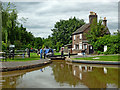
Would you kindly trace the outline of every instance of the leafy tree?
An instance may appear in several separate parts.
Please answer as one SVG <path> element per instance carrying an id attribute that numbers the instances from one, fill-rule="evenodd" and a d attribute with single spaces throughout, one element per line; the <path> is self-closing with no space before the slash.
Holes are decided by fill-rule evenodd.
<path id="1" fill-rule="evenodd" d="M 14 36 L 14 31 L 13 33 L 16 23 L 17 25 L 17 12 L 14 5 L 15 4 L 7 3 L 8 4 L 4 3 L 3 4 L 1 12 L 2 10 L 2 30 L 3 28 L 2 32 L 5 37 L 5 39 L 3 36 L 3 39 L 7 44 L 9 39 L 10 41 L 11 39 L 12 44 L 14 42 L 12 42 L 14 38 L 13 34 Z"/>
<path id="2" fill-rule="evenodd" d="M 22 44 L 19 40 L 15 40 L 17 41 L 14 41 L 15 48 L 20 49 L 21 49 L 22 45 Z"/>
<path id="3" fill-rule="evenodd" d="M 92 44 L 93 42 L 94 44 L 95 40 L 96 42 L 99 37 L 104 37 L 102 36 L 106 35 L 106 33 L 108 29 L 104 27 L 106 26 L 102 25 L 102 21 L 104 20 L 100 19 L 99 22 L 99 24 L 98 22 L 97 24 L 95 19 L 93 19 L 93 22 L 90 26 L 90 30 L 88 34 L 86 34 L 88 41 L 89 39 L 90 44 L 94 45 Z"/>
<path id="4" fill-rule="evenodd" d="M 40 49 L 42 47 L 43 43 L 43 42 L 42 38 L 38 37 L 37 36 L 34 40 L 34 48 Z"/>
<path id="5" fill-rule="evenodd" d="M 90 25 L 90 31 L 88 33 L 85 33 L 90 45 L 91 44 L 93 47 L 95 51 L 102 51 L 103 52 L 103 49 L 104 49 L 104 44 L 103 43 L 105 43 L 105 41 L 107 37 L 109 37 L 109 35 L 108 36 L 105 36 L 105 35 L 107 35 L 106 31 L 107 32 L 108 28 L 106 28 L 102 23 L 103 20 L 101 19 L 99 20 L 99 23 L 96 23 L 96 20 L 95 19 L 93 19 L 93 23 Z M 106 38 L 102 39 L 103 36 L 105 36 Z M 101 41 L 100 39 L 102 39 Z M 100 41 L 99 40 L 100 40 Z"/>
<path id="6" fill-rule="evenodd" d="M 54 33 L 52 33 L 52 39 L 51 37 L 52 40 L 52 44 L 55 46 L 52 46 L 56 49 L 57 49 L 63 45 L 71 43 L 72 41 L 71 37 L 72 33 L 82 26 L 82 25 L 86 23 L 84 21 L 82 18 L 81 20 L 76 18 L 77 17 L 72 18 L 69 18 L 69 20 L 60 20 L 59 22 L 55 22 L 57 23 L 55 24 L 53 29 L 50 30 Z"/>
<path id="7" fill-rule="evenodd" d="M 99 37 L 96 42 L 95 41 L 93 45 L 94 49 L 95 50 L 99 52 L 103 52 L 104 50 L 103 49 L 105 48 L 103 48 L 106 44 L 107 46 L 107 51 L 103 54 L 115 54 L 120 53 L 120 47 L 119 49 L 120 43 L 119 33 L 120 34 L 118 31 L 117 35 L 104 35 L 103 37 Z"/>
<path id="8" fill-rule="evenodd" d="M 2 13 L 2 41 L 7 44 L 14 44 L 16 45 L 16 49 L 20 49 L 23 48 L 25 49 L 27 47 L 34 47 L 34 37 L 31 32 L 26 31 L 26 28 L 21 24 L 17 21 L 18 14 L 17 13 L 16 6 L 14 4 L 10 3 L 3 3 L 2 6 L 2 11 L 1 9 Z"/>
<path id="9" fill-rule="evenodd" d="M 53 47 L 52 38 L 53 37 L 48 36 L 48 38 L 44 39 L 43 40 L 44 44 L 43 47 L 55 48 Z"/>

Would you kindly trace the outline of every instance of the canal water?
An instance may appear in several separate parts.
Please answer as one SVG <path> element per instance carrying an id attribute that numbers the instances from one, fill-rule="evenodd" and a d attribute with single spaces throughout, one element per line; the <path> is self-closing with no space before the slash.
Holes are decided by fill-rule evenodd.
<path id="1" fill-rule="evenodd" d="M 0 81 L 0 86 L 3 88 L 117 88 L 119 87 L 118 80 L 118 68 L 117 66 L 99 65 L 81 64 L 73 63 L 62 61 L 55 61 L 50 64 L 43 67 L 39 67 L 32 69 L 23 70 L 15 71 L 3 72 L 2 74 L 2 78 Z"/>

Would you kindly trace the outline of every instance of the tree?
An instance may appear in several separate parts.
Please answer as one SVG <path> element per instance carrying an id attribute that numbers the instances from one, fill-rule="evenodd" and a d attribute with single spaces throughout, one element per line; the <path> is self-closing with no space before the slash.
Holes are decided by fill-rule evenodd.
<path id="1" fill-rule="evenodd" d="M 2 29 L 3 36 L 6 36 L 4 37 L 3 38 L 3 39 L 7 44 L 9 39 L 12 44 L 14 40 L 14 30 L 17 23 L 17 11 L 14 4 L 12 4 L 9 2 L 10 3 L 5 4 L 7 3 L 3 4 L 2 9 L 2 25 L 3 31 Z"/>
<path id="2" fill-rule="evenodd" d="M 38 37 L 37 37 L 35 38 L 34 39 L 34 48 L 40 49 L 41 47 L 42 49 L 43 42 L 42 38 Z"/>
<path id="3" fill-rule="evenodd" d="M 16 6 L 14 4 L 10 3 L 5 3 L 3 4 L 2 5 L 2 40 L 5 44 L 4 43 L 4 47 L 6 43 L 7 44 L 14 44 L 16 45 L 16 49 L 20 49 L 23 48 L 25 49 L 27 47 L 34 47 L 34 37 L 31 32 L 26 31 L 26 28 L 21 24 L 17 21 L 18 14 L 17 13 Z M 24 20 L 25 22 L 25 19 Z"/>
<path id="4" fill-rule="evenodd" d="M 86 23 L 84 21 L 82 18 L 81 20 L 76 18 L 76 17 L 72 18 L 69 18 L 69 20 L 60 20 L 59 22 L 55 22 L 57 23 L 55 24 L 53 29 L 50 30 L 54 33 L 52 33 L 52 37 L 51 40 L 52 38 L 52 43 L 55 49 L 56 49 L 60 46 L 71 43 L 72 42 L 72 38 L 71 37 L 72 33 L 82 26 L 82 25 Z M 59 46 L 58 44 L 59 42 Z"/>
<path id="5" fill-rule="evenodd" d="M 48 38 L 44 39 L 43 40 L 44 44 L 43 45 L 43 47 L 55 48 L 53 46 L 52 40 L 52 37 L 48 36 Z"/>
<path id="6" fill-rule="evenodd" d="M 103 41 L 99 42 L 99 39 L 102 38 L 104 35 L 107 35 L 106 31 L 107 32 L 108 28 L 105 28 L 105 26 L 104 25 L 102 25 L 102 22 L 103 20 L 101 19 L 99 20 L 99 23 L 96 23 L 96 20 L 94 18 L 93 23 L 90 25 L 90 31 L 86 34 L 86 36 L 89 42 L 89 44 L 93 45 L 95 51 L 103 51 L 103 47 L 105 46 L 101 43 L 104 42 L 104 40 Z M 109 36 L 109 35 L 108 35 Z M 99 42 L 99 43 L 98 43 Z"/>
<path id="7" fill-rule="evenodd" d="M 97 39 L 100 37 L 104 37 L 102 36 L 106 35 L 106 33 L 108 29 L 104 27 L 106 26 L 102 25 L 102 21 L 104 20 L 100 19 L 99 21 L 100 22 L 96 24 L 95 20 L 96 21 L 94 18 L 92 25 L 91 23 L 90 28 L 90 30 L 88 34 L 86 34 L 87 38 L 90 42 L 94 42 L 98 40 Z"/>
<path id="8" fill-rule="evenodd" d="M 103 46 L 107 45 L 107 52 L 106 50 L 105 54 L 115 54 L 120 53 L 119 48 L 120 50 L 119 45 L 120 47 L 120 38 L 118 37 L 118 33 L 117 35 L 106 35 L 102 37 L 101 37 L 95 42 L 93 46 L 96 51 L 98 51 L 103 52 L 104 50 L 103 51 Z"/>

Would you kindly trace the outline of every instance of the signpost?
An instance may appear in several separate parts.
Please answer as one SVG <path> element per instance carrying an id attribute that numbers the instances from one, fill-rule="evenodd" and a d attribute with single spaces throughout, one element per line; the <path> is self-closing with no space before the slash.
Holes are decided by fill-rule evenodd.
<path id="1" fill-rule="evenodd" d="M 107 46 L 104 46 L 104 52 L 108 51 L 107 50 Z"/>

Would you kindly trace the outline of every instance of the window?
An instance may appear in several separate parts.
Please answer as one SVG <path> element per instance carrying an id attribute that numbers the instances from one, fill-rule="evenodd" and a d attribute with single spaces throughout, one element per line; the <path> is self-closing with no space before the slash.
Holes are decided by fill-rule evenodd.
<path id="1" fill-rule="evenodd" d="M 84 44 L 84 49 L 87 49 L 87 44 Z"/>
<path id="2" fill-rule="evenodd" d="M 79 45 L 76 45 L 76 49 L 79 50 Z"/>
<path id="3" fill-rule="evenodd" d="M 80 34 L 80 39 L 82 39 L 82 34 Z"/>
<path id="4" fill-rule="evenodd" d="M 82 44 L 79 44 L 80 49 L 82 49 Z"/>
<path id="5" fill-rule="evenodd" d="M 74 34 L 74 41 L 76 39 Z"/>
<path id="6" fill-rule="evenodd" d="M 74 48 L 75 50 L 75 46 L 74 44 Z"/>

